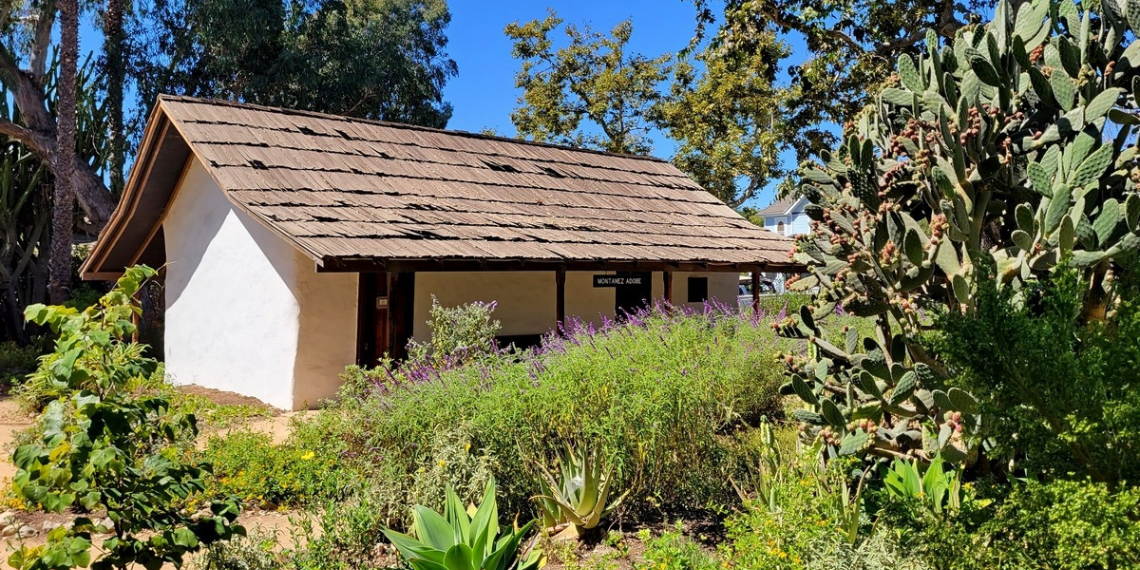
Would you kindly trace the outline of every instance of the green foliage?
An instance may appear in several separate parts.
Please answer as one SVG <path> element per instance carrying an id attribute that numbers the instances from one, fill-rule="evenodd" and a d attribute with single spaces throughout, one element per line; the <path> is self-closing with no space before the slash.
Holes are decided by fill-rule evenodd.
<path id="1" fill-rule="evenodd" d="M 608 35 L 569 24 L 564 29 L 569 45 L 556 48 L 551 36 L 564 22 L 552 10 L 547 18 L 522 24 L 512 22 L 504 31 L 513 44 L 512 55 L 523 63 L 514 83 L 523 93 L 511 118 L 520 136 L 534 140 L 629 154 L 648 154 L 652 148 L 649 136 L 653 107 L 661 98 L 659 87 L 669 75 L 671 55 L 653 58 L 625 52 L 633 30 L 632 21 L 620 22 Z"/>
<path id="2" fill-rule="evenodd" d="M 277 536 L 253 527 L 247 537 L 235 537 L 227 541 L 214 543 L 205 548 L 201 556 L 197 557 L 187 565 L 193 570 L 277 570 L 283 566 L 274 551 L 278 545 Z"/>
<path id="3" fill-rule="evenodd" d="M 223 2 L 196 0 L 154 0 L 135 5 L 135 18 L 128 26 L 128 36 L 133 38 L 131 75 L 138 85 L 138 106 L 141 120 L 161 93 L 203 96 L 438 127 L 446 126 L 452 107 L 443 101 L 443 84 L 458 71 L 444 51 L 450 14 L 443 0 L 407 0 L 291 2 L 280 0 L 238 0 Z"/>
<path id="4" fill-rule="evenodd" d="M 267 509 L 305 506 L 314 501 L 338 496 L 353 483 L 353 476 L 339 465 L 339 457 L 326 447 L 319 450 L 322 455 L 313 450 L 308 450 L 291 441 L 283 445 L 274 445 L 270 436 L 264 433 L 239 431 L 222 437 L 211 437 L 199 456 L 213 467 L 211 476 L 206 479 L 206 496 L 235 496 L 251 504 Z"/>
<path id="5" fill-rule="evenodd" d="M 741 108 L 743 116 L 730 113 L 721 116 L 746 120 L 748 110 L 770 120 L 766 133 L 778 148 L 791 147 L 800 162 L 836 145 L 837 138 L 831 125 L 846 124 L 886 86 L 892 85 L 891 68 L 900 55 L 921 53 L 925 30 L 932 29 L 941 37 L 949 39 L 981 15 L 992 14 L 993 2 L 974 0 L 949 4 L 932 1 L 880 2 L 797 0 L 728 0 L 719 15 L 721 4 L 702 0 L 692 0 L 698 10 L 698 30 L 690 50 L 708 36 L 709 50 L 730 67 L 757 98 Z M 788 81 L 773 71 L 788 69 Z M 713 98 L 713 107 L 724 113 L 722 103 Z M 759 63 L 751 59 L 762 54 L 769 58 Z M 797 47 L 794 56 L 785 46 L 790 43 Z M 709 35 L 709 25 L 719 26 Z M 727 119 L 713 117 L 713 124 Z M 726 85 L 734 85 L 737 81 L 730 78 Z"/>
<path id="6" fill-rule="evenodd" d="M 1134 363 L 1140 360 L 1140 312 L 1132 284 L 1122 284 L 1120 298 L 1108 320 L 1088 322 L 1080 317 L 1086 290 L 1075 270 L 1064 270 L 1046 285 L 1025 292 L 1019 299 L 1009 291 L 998 291 L 992 284 L 979 287 L 978 310 L 970 315 L 952 315 L 940 320 L 940 330 L 929 342 L 955 371 L 954 383 L 978 395 L 991 422 L 994 447 L 989 453 L 993 461 L 1045 477 L 1089 476 L 1112 484 L 1140 480 L 1140 398 L 1132 372 Z"/>
<path id="7" fill-rule="evenodd" d="M 25 312 L 29 322 L 49 327 L 57 337 L 53 352 L 44 355 L 37 369 L 18 390 L 18 395 L 34 409 L 40 409 L 48 402 L 68 397 L 77 391 L 89 391 L 100 397 L 112 397 L 129 393 L 153 373 L 157 365 L 153 359 L 144 357 L 145 346 L 127 341 L 135 329 L 131 319 L 140 311 L 129 298 L 154 271 L 144 266 L 126 273 L 113 290 L 101 298 L 97 304 L 83 310 L 64 306 L 30 305 Z"/>
<path id="8" fill-rule="evenodd" d="M 533 548 L 522 557 L 521 542 L 533 525 L 534 520 L 511 532 L 507 529 L 501 536 L 494 480 L 487 484 L 486 493 L 476 511 L 470 515 L 456 494 L 448 487 L 445 510 L 442 516 L 429 508 L 421 506 L 414 507 L 414 522 L 412 530 L 416 538 L 388 529 L 383 532 L 399 551 L 403 560 L 416 570 L 506 570 L 511 567 L 520 570 L 536 570 L 542 566 L 542 552 Z"/>
<path id="9" fill-rule="evenodd" d="M 541 494 L 533 498 L 539 506 L 543 528 L 552 529 L 560 525 L 567 525 L 567 530 L 579 537 L 582 531 L 594 528 L 620 505 L 630 491 L 610 501 L 611 486 L 613 482 L 613 470 L 606 460 L 589 451 L 583 445 L 576 450 L 571 446 L 556 460 L 561 472 L 559 479 L 551 474 L 545 465 L 539 464 L 542 475 L 540 480 Z"/>
<path id="10" fill-rule="evenodd" d="M 785 108 L 772 104 L 782 91 L 776 84 L 777 62 L 791 54 L 786 44 L 778 40 L 775 33 L 766 30 L 757 32 L 755 49 L 745 52 L 711 44 L 695 57 L 699 66 L 682 58 L 674 69 L 675 78 L 669 92 L 654 109 L 655 122 L 669 137 L 680 142 L 672 162 L 711 193 L 733 207 L 738 207 L 755 196 L 773 180 L 782 178 L 786 173 L 779 153 L 789 147 L 779 124 Z"/>
<path id="11" fill-rule="evenodd" d="M 943 513 L 944 509 L 959 510 L 961 503 L 961 480 L 957 471 L 944 471 L 943 462 L 940 456 L 936 456 L 925 469 L 924 474 L 917 461 L 906 461 L 896 458 L 884 477 L 885 489 L 894 498 L 905 501 L 915 501 L 939 515 Z"/>
<path id="12" fill-rule="evenodd" d="M 946 382 L 951 371 L 922 345 L 918 333 L 930 324 L 929 313 L 971 314 L 977 311 L 978 287 L 994 265 L 999 286 L 1016 291 L 1050 275 L 1060 263 L 1076 267 L 1089 291 L 1080 310 L 1085 317 L 1103 316 L 1115 295 L 1114 284 L 1132 264 L 1140 239 L 1137 234 L 1140 205 L 1131 177 L 1136 149 L 1123 146 L 1134 130 L 1125 110 L 1136 107 L 1133 100 L 1122 96 L 1137 74 L 1131 60 L 1140 43 L 1126 49 L 1124 21 L 1110 12 L 1083 12 L 1068 0 L 1020 3 L 1016 14 L 1007 2 L 998 3 L 993 23 L 963 30 L 945 47 L 929 32 L 925 53 L 898 58 L 899 85 L 885 89 L 846 132 L 846 143 L 837 154 L 824 156 L 824 165 L 804 165 L 802 191 L 813 203 L 805 210 L 813 220 L 811 234 L 798 239 L 794 259 L 809 266 L 813 277 L 798 283 L 822 288 L 815 302 L 781 332 L 812 341 L 809 358 L 791 362 L 786 393 L 797 393 L 806 405 L 797 414 L 813 437 L 823 437 L 827 456 L 854 454 L 890 457 L 901 452 L 928 460 L 938 454 L 951 463 L 975 463 L 978 443 L 989 432 L 975 396 Z M 823 340 L 819 321 L 838 305 L 851 313 L 877 319 L 874 335 L 850 334 L 840 346 Z M 1093 17 L 1099 17 L 1097 35 L 1089 30 Z"/>
<path id="13" fill-rule="evenodd" d="M 746 500 L 744 511 L 729 516 L 725 522 L 727 539 L 721 548 L 723 556 L 741 568 L 771 568 L 792 569 L 815 568 L 923 568 L 920 564 L 908 560 L 888 538 L 866 530 L 870 522 L 862 496 L 865 471 L 855 483 L 848 482 L 848 463 L 838 460 L 821 469 L 817 457 L 818 449 L 806 449 L 793 453 L 783 453 L 760 462 L 761 476 L 751 479 L 763 483 L 753 489 L 755 500 Z M 775 439 L 771 438 L 768 445 L 774 445 Z"/>
<path id="14" fill-rule="evenodd" d="M 104 508 L 114 525 L 114 535 L 102 543 L 103 556 L 93 563 L 95 568 L 119 567 L 137 563 L 151 568 L 168 562 L 180 565 L 186 553 L 245 530 L 233 523 L 240 509 L 234 500 L 211 503 L 205 515 L 187 515 L 182 504 L 204 488 L 201 475 L 210 469 L 207 464 L 186 464 L 175 459 L 164 449 L 182 439 L 192 439 L 197 431 L 195 417 L 169 414 L 169 401 L 160 397 L 136 397 L 123 389 L 142 378 L 151 365 L 128 340 L 134 329 L 130 319 L 138 310 L 130 299 L 144 281 L 156 273 L 148 267 L 129 268 L 113 290 L 84 312 L 57 306 L 34 305 L 27 309 L 28 319 L 51 328 L 58 336 L 54 353 L 43 358 L 36 376 L 56 394 L 38 421 L 42 435 L 34 443 L 19 446 L 12 457 L 18 469 L 12 488 L 26 501 L 56 513 L 73 506 L 88 511 Z M 91 534 L 107 530 L 82 516 L 70 527 L 61 527 L 50 532 L 45 547 L 21 547 L 8 561 L 13 567 L 24 569 L 86 567 L 90 561 Z"/>
<path id="15" fill-rule="evenodd" d="M 561 454 L 567 441 L 587 446 L 612 464 L 615 488 L 633 489 L 625 504 L 634 510 L 698 508 L 734 496 L 727 479 L 736 462 L 723 436 L 756 421 L 774 408 L 779 370 L 772 362 L 777 349 L 793 350 L 794 342 L 776 340 L 765 323 L 753 322 L 746 316 L 716 313 L 687 316 L 678 313 L 634 316 L 633 322 L 619 326 L 569 328 L 569 338 L 549 338 L 538 351 L 503 356 L 445 370 L 426 370 L 413 363 L 403 368 L 367 372 L 373 388 L 368 397 L 347 399 L 299 427 L 295 437 L 317 446 L 332 440 L 346 444 L 345 458 L 355 458 L 362 471 L 384 478 L 379 484 L 396 491 L 396 482 L 409 480 L 422 469 L 438 468 L 433 441 L 466 425 L 471 448 L 494 459 L 493 470 L 503 492 L 504 507 L 518 513 L 534 508 L 529 496 L 540 486 L 532 461 Z"/>
<path id="16" fill-rule="evenodd" d="M 899 511 L 887 503 L 877 524 L 894 530 L 906 551 L 938 570 L 1036 569 L 1061 570 L 1131 568 L 1140 563 L 1137 535 L 1140 530 L 1140 493 L 1135 488 L 1115 493 L 1104 484 L 1078 481 L 1057 481 L 1046 483 L 1031 481 L 1015 481 L 1010 484 L 979 485 L 976 499 L 964 500 L 962 511 L 937 521 L 915 516 L 908 504 Z"/>
<path id="17" fill-rule="evenodd" d="M 36 369 L 39 355 L 41 354 L 41 342 L 24 346 L 12 341 L 0 342 L 0 384 L 9 386 L 17 384 L 22 378 Z"/>
<path id="18" fill-rule="evenodd" d="M 679 522 L 673 530 L 667 530 L 654 537 L 648 530 L 639 531 L 639 537 L 645 545 L 642 561 L 634 564 L 634 570 L 717 570 L 721 567 L 716 556 L 703 548 L 697 543 L 683 534 L 683 527 Z"/>
<path id="19" fill-rule="evenodd" d="M 452 307 L 441 306 L 433 294 L 428 324 L 431 335 L 428 343 L 409 342 L 408 350 L 410 359 L 414 360 L 429 361 L 441 365 L 478 358 L 492 353 L 496 348 L 496 338 L 501 330 L 501 323 L 492 316 L 496 306 L 495 302 L 488 303 L 478 302 Z"/>

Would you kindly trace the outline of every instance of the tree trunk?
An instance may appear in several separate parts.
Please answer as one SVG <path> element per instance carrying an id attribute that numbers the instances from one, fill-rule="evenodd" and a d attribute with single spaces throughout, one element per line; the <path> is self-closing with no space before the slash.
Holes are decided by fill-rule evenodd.
<path id="1" fill-rule="evenodd" d="M 121 194 L 125 183 L 125 143 L 123 129 L 123 112 L 125 65 L 124 56 L 126 38 L 123 27 L 124 9 L 124 0 L 107 0 L 106 10 L 104 16 L 104 42 L 105 62 L 104 67 L 107 80 L 107 110 L 109 123 L 110 155 L 109 165 L 110 171 L 110 189 L 113 195 L 117 197 Z"/>
<path id="2" fill-rule="evenodd" d="M 52 304 L 60 304 L 68 300 L 71 280 L 71 244 L 74 224 L 73 215 L 75 190 L 76 130 L 76 107 L 78 44 L 78 0 L 62 0 L 58 3 L 60 18 L 60 42 L 58 96 L 58 123 L 54 161 L 54 180 L 51 247 L 49 281 L 49 296 Z"/>

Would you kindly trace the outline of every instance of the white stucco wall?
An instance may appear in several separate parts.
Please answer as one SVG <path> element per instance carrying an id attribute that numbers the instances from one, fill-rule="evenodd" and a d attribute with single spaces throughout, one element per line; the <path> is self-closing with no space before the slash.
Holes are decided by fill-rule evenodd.
<path id="1" fill-rule="evenodd" d="M 518 272 L 422 272 L 416 274 L 415 291 L 413 338 L 421 342 L 430 339 L 428 323 L 433 293 L 441 305 L 450 307 L 477 301 L 498 303 L 494 317 L 502 323 L 501 335 L 507 336 L 547 333 L 556 322 L 556 287 L 554 271 Z M 601 324 L 603 318 L 614 319 L 615 288 L 593 288 L 593 275 L 606 272 L 572 272 L 567 272 L 565 301 L 566 317 L 577 317 L 586 322 Z M 709 298 L 717 298 L 730 306 L 736 307 L 739 276 L 734 273 L 696 273 L 674 272 L 673 288 L 675 304 L 686 305 L 689 276 L 709 277 Z M 660 298 L 664 291 L 662 274 L 655 271 L 652 275 L 653 298 Z M 695 303 L 688 306 L 699 309 L 704 303 Z"/>
<path id="2" fill-rule="evenodd" d="M 203 167 L 195 161 L 187 172 L 163 223 L 167 257 L 165 339 L 166 372 L 176 384 L 193 384 L 250 395 L 278 408 L 291 409 L 313 405 L 336 391 L 338 373 L 355 360 L 356 276 L 352 274 L 316 274 L 313 262 L 305 258 L 288 243 L 231 205 Z"/>

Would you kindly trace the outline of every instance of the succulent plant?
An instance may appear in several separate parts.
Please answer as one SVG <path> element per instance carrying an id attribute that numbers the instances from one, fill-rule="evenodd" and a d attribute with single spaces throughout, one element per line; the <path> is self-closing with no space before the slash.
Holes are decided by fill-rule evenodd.
<path id="1" fill-rule="evenodd" d="M 415 570 L 538 570 L 546 564 L 541 550 L 532 549 L 523 558 L 521 541 L 534 525 L 534 520 L 519 528 L 505 530 L 501 537 L 495 493 L 495 483 L 493 479 L 488 482 L 481 504 L 470 515 L 452 488 L 447 487 L 445 510 L 443 515 L 423 506 L 414 507 L 413 537 L 388 529 L 382 531 L 399 552 L 403 561 Z"/>
<path id="2" fill-rule="evenodd" d="M 1092 11 L 1069 0 L 1031 0 L 1013 7 L 1000 1 L 989 25 L 966 27 L 946 46 L 931 31 L 921 53 L 900 56 L 895 74 L 873 103 L 845 126 L 845 145 L 816 164 L 803 165 L 799 190 L 810 202 L 811 232 L 799 238 L 791 255 L 811 272 L 792 287 L 820 291 L 798 317 L 775 325 L 781 334 L 810 340 L 807 357 L 782 356 L 790 378 L 783 391 L 797 394 L 805 406 L 795 412 L 808 439 L 823 440 L 826 455 L 866 454 L 928 460 L 938 454 L 951 463 L 973 462 L 986 428 L 977 399 L 962 390 L 946 387 L 947 369 L 917 341 L 937 311 L 967 313 L 974 310 L 978 280 L 995 279 L 1016 294 L 1063 263 L 1078 268 L 1090 289 L 1084 309 L 1087 318 L 1102 318 L 1114 306 L 1114 281 L 1133 265 L 1139 245 L 1140 199 L 1135 190 L 1140 174 L 1133 144 L 1140 120 L 1140 40 L 1132 40 L 1140 30 L 1140 0 L 1104 0 Z M 824 335 L 822 320 L 836 309 L 874 319 L 874 334 Z M 823 340 L 842 337 L 841 347 Z"/>
<path id="3" fill-rule="evenodd" d="M 594 528 L 609 514 L 619 506 L 630 491 L 610 502 L 611 486 L 614 480 L 612 468 L 607 468 L 595 454 L 581 447 L 577 450 L 568 447 L 566 454 L 558 459 L 561 478 L 555 478 L 545 466 L 539 465 L 542 475 L 540 482 L 542 494 L 533 498 L 539 507 L 543 527 L 548 530 L 561 529 L 555 538 L 577 538 L 586 530 Z"/>

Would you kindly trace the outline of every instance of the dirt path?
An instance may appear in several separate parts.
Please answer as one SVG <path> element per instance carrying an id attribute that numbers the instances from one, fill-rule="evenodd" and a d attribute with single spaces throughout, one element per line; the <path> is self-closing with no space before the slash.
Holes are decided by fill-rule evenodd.
<path id="1" fill-rule="evenodd" d="M 4 455 L 0 463 L 0 485 L 6 488 L 16 473 L 16 467 L 12 464 L 9 454 L 12 450 L 16 433 L 32 425 L 34 417 L 22 412 L 18 404 L 13 399 L 2 399 L 0 403 L 0 452 Z"/>

